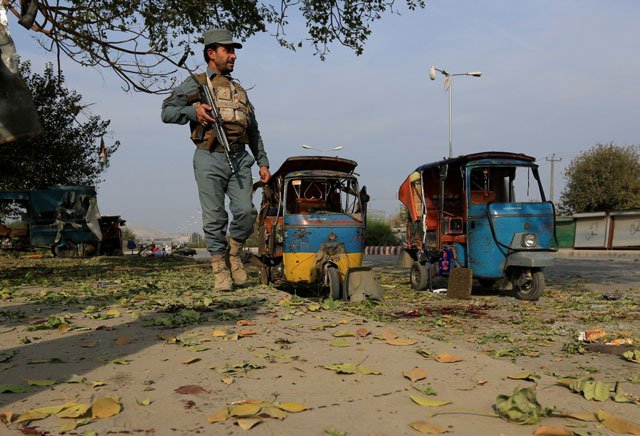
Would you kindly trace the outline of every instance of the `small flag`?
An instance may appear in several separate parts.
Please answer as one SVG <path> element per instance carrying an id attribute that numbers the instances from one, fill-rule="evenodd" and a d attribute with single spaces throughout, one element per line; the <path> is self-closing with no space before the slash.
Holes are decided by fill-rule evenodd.
<path id="1" fill-rule="evenodd" d="M 104 137 L 101 137 L 100 150 L 101 160 L 103 167 L 107 168 L 109 165 L 107 148 L 105 143 L 104 141 Z"/>

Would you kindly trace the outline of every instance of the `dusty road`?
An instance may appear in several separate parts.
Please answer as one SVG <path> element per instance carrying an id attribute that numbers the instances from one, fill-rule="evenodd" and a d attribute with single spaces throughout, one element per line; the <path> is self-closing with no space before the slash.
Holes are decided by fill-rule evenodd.
<path id="1" fill-rule="evenodd" d="M 209 270 L 190 260 L 126 258 L 77 260 L 5 258 L 0 258 L 0 388 L 0 413 L 4 413 L 1 434 L 43 433 L 90 434 L 120 434 L 391 435 L 420 434 L 418 429 L 462 435 L 530 435 L 542 425 L 564 428 L 570 434 L 614 434 L 612 420 L 602 413 L 600 422 L 571 419 L 559 412 L 603 412 L 640 423 L 640 365 L 615 354 L 596 353 L 575 339 L 580 331 L 600 328 L 606 331 L 603 341 L 620 338 L 640 341 L 640 273 L 634 260 L 561 259 L 549 270 L 546 294 L 534 304 L 478 289 L 472 300 L 462 301 L 409 290 L 407 270 L 397 268 L 392 260 L 372 259 L 386 295 L 385 303 L 347 304 L 324 300 L 301 290 L 254 286 L 226 295 L 212 295 Z M 522 425 L 494 416 L 497 396 L 511 396 L 515 388 L 531 388 L 541 406 L 558 408 L 552 417 L 541 417 L 538 424 Z M 558 383 L 588 378 L 619 390 L 596 402 Z"/>

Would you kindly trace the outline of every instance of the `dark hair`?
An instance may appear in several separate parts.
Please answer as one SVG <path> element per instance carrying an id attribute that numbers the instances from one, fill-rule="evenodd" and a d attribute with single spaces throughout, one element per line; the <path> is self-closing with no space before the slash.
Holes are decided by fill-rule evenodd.
<path id="1" fill-rule="evenodd" d="M 212 49 L 212 50 L 216 51 L 219 46 L 220 48 L 220 44 L 216 43 L 212 43 L 204 47 L 203 51 L 203 55 L 205 63 L 208 64 L 209 62 L 209 58 L 207 53 L 208 49 Z"/>

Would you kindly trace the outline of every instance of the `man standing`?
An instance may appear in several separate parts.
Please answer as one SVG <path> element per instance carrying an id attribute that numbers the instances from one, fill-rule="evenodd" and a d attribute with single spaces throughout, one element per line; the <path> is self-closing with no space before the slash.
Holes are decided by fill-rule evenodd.
<path id="1" fill-rule="evenodd" d="M 204 33 L 204 58 L 207 65 L 207 73 L 185 79 L 162 104 L 162 119 L 164 123 L 190 124 L 191 139 L 196 146 L 193 163 L 201 206 L 206 246 L 211 255 L 212 268 L 215 274 L 215 291 L 228 291 L 233 289 L 233 283 L 243 286 L 248 278 L 240 258 L 243 245 L 252 232 L 257 213 L 252 201 L 252 181 L 251 166 L 257 161 L 259 168 L 260 180 L 265 184 L 270 178 L 269 163 L 255 117 L 254 109 L 241 85 L 230 76 L 236 60 L 235 49 L 243 48 L 240 43 L 233 41 L 232 35 L 227 29 L 213 29 Z M 238 171 L 232 174 L 221 145 L 219 144 L 212 126 L 215 121 L 209 114 L 211 107 L 201 101 L 197 85 L 206 85 L 211 89 L 221 116 L 231 150 L 230 156 Z M 229 198 L 233 219 L 228 227 L 228 215 L 225 209 L 225 193 Z M 244 149 L 248 143 L 253 157 Z M 230 237 L 227 243 L 227 225 Z"/>

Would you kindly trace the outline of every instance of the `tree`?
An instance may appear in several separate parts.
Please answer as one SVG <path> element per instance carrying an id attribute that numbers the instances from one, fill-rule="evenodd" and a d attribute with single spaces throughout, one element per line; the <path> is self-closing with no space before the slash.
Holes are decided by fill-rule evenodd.
<path id="1" fill-rule="evenodd" d="M 185 50 L 193 54 L 192 45 L 202 42 L 201 35 L 205 30 L 215 27 L 226 27 L 242 40 L 260 32 L 270 32 L 280 45 L 292 49 L 303 46 L 302 40 L 295 42 L 284 33 L 291 19 L 304 20 L 309 42 L 323 60 L 331 44 L 337 42 L 361 54 L 365 43 L 371 32 L 370 25 L 387 13 L 395 13 L 395 0 L 263 0 L 191 0 L 187 1 L 165 0 L 148 1 L 136 0 L 2 0 L 23 26 L 41 35 L 40 43 L 44 48 L 57 54 L 63 53 L 73 60 L 83 65 L 110 68 L 124 81 L 125 87 L 148 92 L 164 92 L 174 85 L 169 78 L 177 65 L 175 58 L 179 58 Z M 400 0 L 411 10 L 425 7 L 425 0 Z"/>
<path id="2" fill-rule="evenodd" d="M 88 112 L 87 107 L 82 101 L 82 96 L 66 87 L 63 75 L 55 73 L 52 64 L 47 64 L 43 76 L 31 72 L 30 64 L 28 62 L 20 64 L 20 71 L 31 93 L 45 132 L 40 136 L 30 139 L 21 139 L 0 149 L 0 189 L 9 189 L 13 190 L 41 188 L 56 184 L 77 185 L 96 185 L 100 180 L 100 175 L 105 170 L 98 141 L 106 134 L 110 122 Z M 119 140 L 105 149 L 107 157 L 115 152 L 119 146 Z"/>
<path id="3" fill-rule="evenodd" d="M 565 176 L 567 183 L 561 195 L 562 208 L 572 213 L 615 210 L 622 210 L 632 208 L 640 208 L 640 145 L 634 145 L 622 147 L 610 143 L 597 145 L 573 159 L 565 171 Z"/>
<path id="4" fill-rule="evenodd" d="M 395 246 L 399 244 L 398 239 L 395 235 L 390 225 L 386 221 L 371 220 L 367 220 L 366 227 L 365 245 L 370 246 Z"/>

